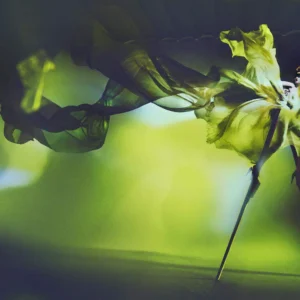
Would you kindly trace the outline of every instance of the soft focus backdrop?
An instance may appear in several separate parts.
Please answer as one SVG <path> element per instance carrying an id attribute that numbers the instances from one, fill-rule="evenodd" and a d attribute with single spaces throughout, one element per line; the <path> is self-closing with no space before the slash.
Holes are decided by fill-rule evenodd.
<path id="1" fill-rule="evenodd" d="M 179 114 L 167 112 L 151 104 L 130 113 L 113 117 L 105 146 L 100 151 L 84 154 L 64 154 L 52 152 L 34 141 L 22 146 L 11 144 L 1 137 L 0 221 L 2 237 L 30 245 L 60 248 L 64 247 L 90 250 L 109 249 L 149 251 L 174 255 L 167 259 L 176 263 L 178 257 L 189 257 L 189 263 L 212 267 L 217 267 L 220 261 L 250 181 L 249 163 L 234 152 L 216 149 L 213 145 L 206 144 L 206 125 L 204 121 L 195 119 L 192 113 Z M 300 273 L 300 254 L 298 211 L 299 192 L 290 181 L 294 168 L 290 149 L 279 151 L 266 165 L 261 176 L 261 188 L 249 205 L 228 260 L 227 267 L 248 270 Z M 57 69 L 48 76 L 44 95 L 65 105 L 95 102 L 101 95 L 107 78 L 85 68 L 73 66 L 67 56 L 61 55 L 56 59 Z"/>

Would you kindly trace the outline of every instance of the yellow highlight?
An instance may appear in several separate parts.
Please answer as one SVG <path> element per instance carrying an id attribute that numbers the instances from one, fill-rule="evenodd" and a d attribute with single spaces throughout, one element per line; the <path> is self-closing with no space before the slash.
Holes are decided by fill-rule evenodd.
<path id="1" fill-rule="evenodd" d="M 21 107 L 25 112 L 30 113 L 38 110 L 41 106 L 41 101 L 43 94 L 45 82 L 45 75 L 50 71 L 55 70 L 55 65 L 46 55 L 45 51 L 41 50 L 18 64 L 17 67 L 20 77 L 25 89 L 25 94 L 21 102 Z"/>

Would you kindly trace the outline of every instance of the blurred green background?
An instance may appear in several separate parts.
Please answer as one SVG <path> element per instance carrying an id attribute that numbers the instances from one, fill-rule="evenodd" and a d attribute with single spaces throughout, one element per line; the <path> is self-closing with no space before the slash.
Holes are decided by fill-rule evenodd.
<path id="1" fill-rule="evenodd" d="M 161 253 L 170 256 L 149 255 L 148 259 L 210 267 L 218 267 L 250 181 L 249 163 L 234 152 L 216 149 L 213 145 L 206 144 L 206 125 L 204 121 L 195 119 L 192 113 L 178 114 L 166 111 L 150 104 L 140 109 L 123 115 L 113 116 L 105 145 L 101 150 L 85 154 L 63 154 L 53 152 L 35 142 L 20 146 L 8 143 L 1 134 L 0 225 L 2 236 L 29 246 L 76 249 L 96 253 L 102 249 L 128 250 Z M 294 184 L 289 183 L 294 169 L 292 157 L 289 149 L 284 149 L 272 157 L 265 166 L 261 175 L 261 187 L 248 206 L 228 259 L 227 267 L 233 269 L 300 274 L 299 211 L 299 192 Z M 45 95 L 63 105 L 95 102 L 102 93 L 106 81 L 104 77 L 83 67 L 74 67 L 66 57 L 61 56 L 56 59 L 57 69 L 47 77 Z"/>

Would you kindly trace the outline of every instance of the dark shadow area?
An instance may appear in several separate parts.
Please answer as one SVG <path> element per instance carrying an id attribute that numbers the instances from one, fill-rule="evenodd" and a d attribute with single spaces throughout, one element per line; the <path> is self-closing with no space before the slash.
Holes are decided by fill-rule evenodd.
<path id="1" fill-rule="evenodd" d="M 217 268 L 205 268 L 194 266 L 176 265 L 147 261 L 149 256 L 156 256 L 160 254 L 103 250 L 97 251 L 94 255 L 89 251 L 89 258 L 87 259 L 87 251 L 55 250 L 37 248 L 29 250 L 24 245 L 7 243 L 7 247 L 2 245 L 0 264 L 1 268 L 2 288 L 0 294 L 3 299 L 20 299 L 15 297 L 22 295 L 30 295 L 45 299 L 53 300 L 84 299 L 92 300 L 104 299 L 218 299 L 297 299 L 300 294 L 299 281 L 300 274 L 288 274 L 261 272 L 251 272 L 244 270 L 226 270 L 221 281 L 214 285 L 214 276 L 217 271 Z M 130 255 L 139 256 L 139 260 L 131 260 Z M 68 266 L 64 263 L 68 261 Z"/>

